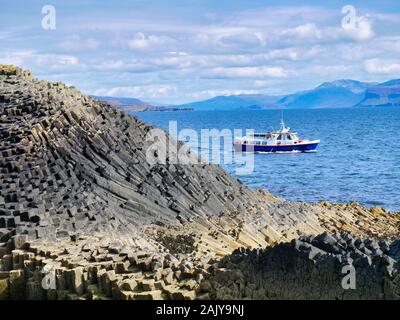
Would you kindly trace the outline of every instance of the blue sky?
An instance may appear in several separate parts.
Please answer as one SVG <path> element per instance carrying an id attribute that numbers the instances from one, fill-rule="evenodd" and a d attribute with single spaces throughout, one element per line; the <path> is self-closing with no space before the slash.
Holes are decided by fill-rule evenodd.
<path id="1" fill-rule="evenodd" d="M 172 104 L 205 99 L 213 96 L 246 93 L 283 94 L 311 88 L 325 81 L 346 78 L 368 81 L 382 81 L 400 77 L 400 5 L 398 0 L 368 1 L 263 1 L 259 0 L 135 1 L 82 0 L 78 1 L 32 1 L 16 0 L 12 2 L 0 0 L 1 9 L 0 16 L 0 63 L 12 63 L 32 70 L 38 77 L 74 85 L 88 94 L 134 97 L 147 101 Z M 54 5 L 56 12 L 56 30 L 44 30 L 41 25 L 43 5 Z M 343 5 L 352 5 L 356 10 L 356 23 L 342 27 Z"/>

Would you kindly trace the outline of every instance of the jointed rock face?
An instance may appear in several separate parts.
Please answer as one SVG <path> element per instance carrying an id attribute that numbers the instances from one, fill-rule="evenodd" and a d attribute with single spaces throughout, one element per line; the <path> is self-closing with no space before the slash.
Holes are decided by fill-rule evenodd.
<path id="1" fill-rule="evenodd" d="M 400 246 L 400 241 L 386 241 L 364 240 L 348 234 L 334 235 L 325 233 L 314 237 L 302 237 L 289 243 L 280 244 L 264 250 L 236 250 L 233 254 L 222 259 L 218 269 L 208 281 L 211 288 L 212 296 L 219 299 L 354 299 L 398 299 L 400 292 L 400 276 L 397 264 L 399 260 Z M 344 277 L 354 271 L 354 283 Z M 342 288 L 342 280 L 346 284 Z"/>
<path id="2" fill-rule="evenodd" d="M 374 275 L 376 280 L 363 284 L 364 291 L 344 294 L 337 279 L 342 257 L 360 253 L 352 245 L 341 246 L 338 254 L 335 242 L 351 241 L 339 236 L 327 244 L 318 255 L 305 254 L 310 246 L 319 248 L 315 240 L 301 236 L 313 236 L 326 232 L 346 232 L 356 237 L 389 240 L 398 238 L 400 218 L 379 208 L 368 209 L 356 203 L 346 205 L 293 203 L 275 197 L 264 191 L 250 189 L 225 173 L 220 167 L 208 164 L 190 165 L 151 165 L 145 160 L 150 142 L 146 141 L 146 135 L 152 128 L 139 120 L 83 95 L 75 89 L 59 83 L 51 83 L 34 78 L 30 73 L 10 66 L 0 66 L 0 298 L 43 299 L 113 298 L 125 299 L 266 298 L 336 298 L 359 297 L 398 298 L 397 269 L 398 253 L 392 254 L 398 245 L 386 243 L 389 249 L 361 253 L 376 264 L 376 259 L 390 262 L 390 272 L 382 267 Z M 294 261 L 306 267 L 295 270 L 281 267 Z M 392 290 L 381 292 L 379 282 L 390 283 Z M 299 277 L 299 271 L 311 279 L 305 287 Z M 234 251 L 241 247 L 266 249 L 262 251 Z M 315 276 L 313 270 L 321 263 L 323 275 Z M 223 278 L 239 278 L 220 285 Z M 318 286 L 325 286 L 325 291 L 321 293 Z M 290 278 L 291 287 L 284 281 Z M 261 270 L 253 274 L 247 270 Z"/>
<path id="3" fill-rule="evenodd" d="M 156 223 L 160 225 L 178 222 L 177 217 L 183 221 L 198 216 L 216 216 L 223 209 L 228 197 L 232 199 L 232 206 L 236 206 L 255 196 L 255 192 L 243 187 L 234 179 L 226 175 L 218 166 L 150 166 L 146 160 L 147 143 L 144 136 L 152 128 L 134 118 L 84 96 L 76 90 L 59 83 L 53 84 L 26 76 L 3 76 L 0 83 L 1 105 L 1 164 L 2 174 L 1 179 L 2 209 L 5 221 L 10 228 L 18 226 L 19 232 L 26 231 L 31 238 L 62 235 L 83 231 L 111 229 L 132 234 L 145 225 Z"/>

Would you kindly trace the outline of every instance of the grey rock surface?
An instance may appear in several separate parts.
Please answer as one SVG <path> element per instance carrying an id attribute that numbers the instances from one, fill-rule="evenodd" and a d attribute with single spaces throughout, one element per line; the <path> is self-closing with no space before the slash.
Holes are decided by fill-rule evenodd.
<path id="1" fill-rule="evenodd" d="M 212 288 L 207 290 L 213 298 L 222 299 L 331 299 L 400 299 L 399 248 L 399 241 L 377 241 L 355 237 L 349 234 L 338 235 L 326 233 L 313 237 L 301 237 L 288 243 L 281 243 L 266 249 L 238 249 L 229 256 L 223 258 L 207 281 Z"/>
<path id="2" fill-rule="evenodd" d="M 86 233 L 108 230 L 133 234 L 143 226 L 153 223 L 160 225 L 182 223 L 193 217 L 217 216 L 225 206 L 227 194 L 231 195 L 231 206 L 237 206 L 256 197 L 256 192 L 243 186 L 235 179 L 226 174 L 220 167 L 208 164 L 200 165 L 181 165 L 171 164 L 151 166 L 145 158 L 150 142 L 146 142 L 146 135 L 152 128 L 139 120 L 83 95 L 75 89 L 60 83 L 51 83 L 34 78 L 22 72 L 16 75 L 0 75 L 0 230 L 10 230 L 8 238 L 15 234 L 26 234 L 32 239 L 43 237 L 60 238 L 82 231 Z M 7 240 L 7 235 L 2 232 L 2 241 Z"/>
<path id="3" fill-rule="evenodd" d="M 36 79 L 28 72 L 18 68 L 0 65 L 0 299 L 204 299 L 213 298 L 294 299 L 399 298 L 398 262 L 400 258 L 399 234 L 400 216 L 377 207 L 366 208 L 355 202 L 344 204 L 319 203 L 314 205 L 287 201 L 276 197 L 266 191 L 250 189 L 214 164 L 150 164 L 145 158 L 151 144 L 145 137 L 154 128 L 135 118 L 82 94 L 73 87 Z M 357 270 L 357 290 L 344 290 L 341 286 L 342 268 L 349 265 Z M 50 271 L 54 273 L 54 288 L 44 288 L 43 283 Z M 183 147 L 182 143 L 171 140 L 171 147 Z M 157 151 L 157 157 L 166 150 L 162 148 Z M 337 237 L 335 232 L 349 232 Z"/>

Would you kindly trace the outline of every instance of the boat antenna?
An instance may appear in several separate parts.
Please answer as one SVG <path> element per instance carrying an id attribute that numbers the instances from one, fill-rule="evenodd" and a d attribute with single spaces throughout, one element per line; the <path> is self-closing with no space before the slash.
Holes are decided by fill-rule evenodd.
<path id="1" fill-rule="evenodd" d="M 281 130 L 284 130 L 285 129 L 284 120 L 283 113 L 283 109 L 281 109 Z"/>

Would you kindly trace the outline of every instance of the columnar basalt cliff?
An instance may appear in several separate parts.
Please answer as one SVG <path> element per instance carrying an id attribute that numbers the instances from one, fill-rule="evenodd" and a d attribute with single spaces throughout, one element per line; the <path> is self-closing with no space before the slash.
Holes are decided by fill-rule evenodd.
<path id="1" fill-rule="evenodd" d="M 0 66 L 0 299 L 168 299 L 251 298 L 328 298 L 367 297 L 398 298 L 397 263 L 399 257 L 396 242 L 389 242 L 398 238 L 400 221 L 398 215 L 379 208 L 368 209 L 357 203 L 339 205 L 323 203 L 313 205 L 286 201 L 261 190 L 250 189 L 215 165 L 209 164 L 188 165 L 168 163 L 151 165 L 145 158 L 149 151 L 154 158 L 166 150 L 152 151 L 146 135 L 153 128 L 135 118 L 82 94 L 73 87 L 36 79 L 28 72 L 12 66 Z M 336 291 L 339 264 L 329 261 L 354 254 L 371 258 L 376 282 L 369 282 L 353 295 Z M 387 249 L 361 250 L 354 244 L 336 248 L 338 242 L 351 240 L 337 236 L 321 248 L 313 237 L 325 232 L 344 233 L 369 241 L 383 240 Z M 387 262 L 390 269 L 387 274 L 376 266 Z M 184 148 L 183 143 L 171 141 L 172 148 Z M 301 275 L 313 278 L 305 287 Z M 391 286 L 389 291 L 379 286 L 383 281 Z M 293 263 L 303 266 L 296 269 L 286 267 Z M 319 286 L 325 286 L 324 292 L 320 291 Z M 230 279 L 224 286 L 224 277 Z"/>
<path id="2" fill-rule="evenodd" d="M 349 234 L 333 235 L 324 233 L 314 237 L 302 237 L 289 243 L 280 244 L 273 247 L 262 250 L 239 249 L 221 260 L 219 267 L 207 281 L 212 297 L 220 299 L 350 299 L 400 299 L 400 277 L 398 265 L 400 249 L 400 244 L 399 240 L 394 241 L 362 239 Z"/>

